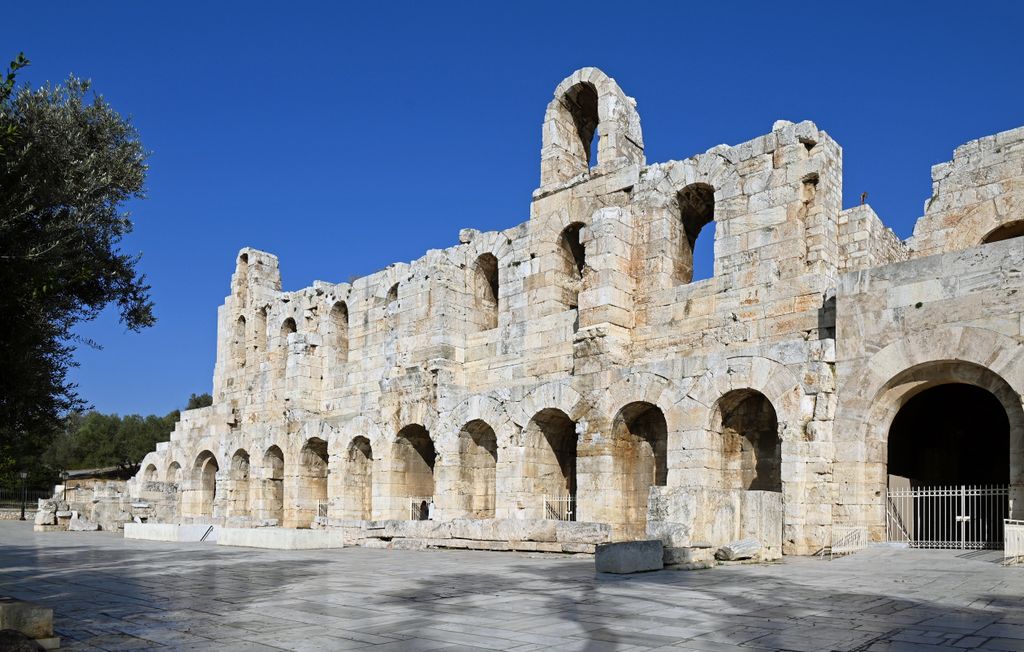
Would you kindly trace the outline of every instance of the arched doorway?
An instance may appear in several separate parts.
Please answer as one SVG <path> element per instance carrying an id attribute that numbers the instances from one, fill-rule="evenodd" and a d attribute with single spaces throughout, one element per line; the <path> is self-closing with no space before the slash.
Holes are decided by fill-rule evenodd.
<path id="1" fill-rule="evenodd" d="M 227 489 L 227 517 L 249 517 L 249 485 L 250 461 L 248 452 L 244 449 L 238 449 L 232 457 L 229 475 L 229 485 Z"/>
<path id="2" fill-rule="evenodd" d="M 916 547 L 966 548 L 1000 548 L 1003 539 L 1002 522 L 1008 515 L 1010 471 L 1010 420 L 1000 399 L 987 389 L 970 384 L 952 382 L 934 385 L 910 394 L 898 409 L 889 427 L 887 443 L 887 527 L 890 540 L 904 541 Z"/>
<path id="3" fill-rule="evenodd" d="M 277 445 L 272 445 L 264 453 L 262 466 L 261 495 L 261 517 L 265 520 L 274 520 L 279 525 L 283 524 L 284 510 L 284 456 L 282 450 Z"/>
<path id="4" fill-rule="evenodd" d="M 436 455 L 434 444 L 426 428 L 418 424 L 413 424 L 403 428 L 398 434 L 393 448 L 395 497 L 400 499 L 399 510 L 409 509 L 408 518 L 415 520 L 425 520 L 429 518 L 434 498 L 434 470 Z M 402 504 L 409 506 L 403 509 Z"/>
<path id="5" fill-rule="evenodd" d="M 667 424 L 662 410 L 656 406 L 645 402 L 633 402 L 623 407 L 613 420 L 614 454 L 616 474 L 614 480 L 622 501 L 621 508 L 627 535 L 641 537 L 645 535 L 650 490 L 650 486 L 667 486 Z"/>
<path id="6" fill-rule="evenodd" d="M 356 436 L 351 442 L 348 448 L 346 473 L 344 479 L 344 519 L 361 520 L 370 520 L 372 516 L 372 494 L 373 456 L 371 444 L 367 438 L 362 436 Z"/>
<path id="7" fill-rule="evenodd" d="M 216 475 L 220 467 L 213 453 L 205 449 L 198 455 L 193 466 L 192 475 L 192 516 L 211 517 L 213 513 L 213 507 L 217 492 Z"/>
<path id="8" fill-rule="evenodd" d="M 540 518 L 572 521 L 577 519 L 576 499 L 577 483 L 577 447 L 578 439 L 575 422 L 560 409 L 548 408 L 537 413 L 531 420 L 526 429 L 526 444 L 524 454 L 524 475 L 531 483 L 537 507 L 528 509 L 528 513 L 538 513 Z"/>
<path id="9" fill-rule="evenodd" d="M 492 428 L 482 420 L 474 420 L 466 424 L 459 432 L 459 451 L 460 497 L 463 501 L 462 512 L 466 517 L 482 519 L 495 518 L 497 447 L 496 436 Z"/>
<path id="10" fill-rule="evenodd" d="M 306 442 L 300 452 L 297 494 L 298 509 L 296 515 L 296 527 L 307 528 L 311 526 L 317 516 L 327 517 L 326 510 L 328 495 L 328 443 L 320 438 L 313 437 Z"/>

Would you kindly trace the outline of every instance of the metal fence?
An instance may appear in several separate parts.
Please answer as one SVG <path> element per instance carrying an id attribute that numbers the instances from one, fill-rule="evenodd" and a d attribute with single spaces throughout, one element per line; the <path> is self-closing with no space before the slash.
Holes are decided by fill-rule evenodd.
<path id="1" fill-rule="evenodd" d="M 410 500 L 410 520 L 428 520 L 431 515 L 431 508 L 433 501 L 433 496 L 428 496 L 424 497 L 412 497 Z"/>
<path id="2" fill-rule="evenodd" d="M 829 557 L 850 554 L 862 549 L 868 545 L 869 541 L 869 536 L 867 527 L 863 526 L 847 526 L 833 525 L 831 529 L 831 534 L 829 550 Z"/>
<path id="3" fill-rule="evenodd" d="M 575 521 L 575 498 L 571 496 L 552 497 L 544 494 L 543 501 L 543 509 L 544 519 L 548 520 L 571 521 Z"/>
<path id="4" fill-rule="evenodd" d="M 328 501 L 318 501 L 317 510 L 317 517 L 326 518 L 328 514 Z"/>
<path id="5" fill-rule="evenodd" d="M 1013 564 L 1024 563 L 1024 520 L 1005 519 L 1004 522 L 1004 564 Z"/>
<path id="6" fill-rule="evenodd" d="M 0 489 L 0 507 L 7 508 L 20 508 L 24 498 L 26 508 L 35 511 L 39 499 L 47 499 L 53 496 L 53 490 L 28 490 L 24 492 L 20 489 Z"/>
<path id="7" fill-rule="evenodd" d="M 1009 486 L 970 486 L 955 486 L 924 487 L 888 489 L 887 493 L 886 516 L 888 541 L 904 543 L 917 548 L 979 549 L 998 549 L 1003 547 L 1004 523 L 1009 511 Z"/>

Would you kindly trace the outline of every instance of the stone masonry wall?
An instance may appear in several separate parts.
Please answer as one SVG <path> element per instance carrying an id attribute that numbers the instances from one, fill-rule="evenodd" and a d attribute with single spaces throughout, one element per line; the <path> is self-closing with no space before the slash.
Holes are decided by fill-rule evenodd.
<path id="1" fill-rule="evenodd" d="M 544 116 L 540 187 L 533 194 L 528 221 L 497 233 L 463 229 L 456 244 L 348 283 L 317 282 L 299 291 L 282 291 L 276 257 L 253 249 L 242 249 L 219 320 L 213 407 L 185 412 L 170 439 L 142 462 L 154 481 L 178 486 L 180 520 L 309 528 L 321 516 L 344 523 L 414 519 L 429 501 L 437 521 L 567 518 L 610 525 L 615 538 L 656 536 L 674 545 L 726 540 L 753 532 L 772 532 L 786 553 L 811 553 L 826 545 L 835 515 L 851 516 L 837 482 L 857 484 L 856 504 L 866 504 L 867 460 L 844 432 L 837 441 L 837 308 L 858 286 L 841 273 L 905 260 L 907 250 L 867 207 L 842 211 L 842 148 L 811 122 L 777 122 L 769 133 L 736 146 L 721 145 L 687 159 L 647 165 L 635 101 L 599 70 L 586 67 L 561 82 Z M 875 346 L 869 335 L 851 330 L 864 309 L 840 310 L 841 359 L 850 361 Z M 692 251 L 697 238 L 714 238 L 714 277 L 692 283 Z M 592 137 L 599 137 L 596 162 L 588 160 Z"/>

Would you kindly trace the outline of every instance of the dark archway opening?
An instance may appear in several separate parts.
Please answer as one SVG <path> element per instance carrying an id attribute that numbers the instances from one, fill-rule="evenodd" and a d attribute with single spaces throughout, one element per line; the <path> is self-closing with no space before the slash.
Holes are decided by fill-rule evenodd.
<path id="1" fill-rule="evenodd" d="M 990 232 L 983 240 L 982 244 L 997 242 L 1014 238 L 1024 236 L 1024 220 L 1020 220 L 1004 224 Z"/>
<path id="2" fill-rule="evenodd" d="M 1001 402 L 987 390 L 971 385 L 955 383 L 940 385 L 926 390 L 909 399 L 898 412 L 890 427 L 888 443 L 888 474 L 909 479 L 912 486 L 933 485 L 1004 485 L 1009 483 L 1009 420 Z"/>

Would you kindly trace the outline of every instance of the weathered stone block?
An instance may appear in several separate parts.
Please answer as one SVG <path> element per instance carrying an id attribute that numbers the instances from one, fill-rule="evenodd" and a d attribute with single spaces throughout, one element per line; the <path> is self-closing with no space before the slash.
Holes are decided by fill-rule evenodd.
<path id="1" fill-rule="evenodd" d="M 663 569 L 663 546 L 660 540 L 637 541 L 610 543 L 598 545 L 595 550 L 595 565 L 597 572 L 624 574 Z"/>

